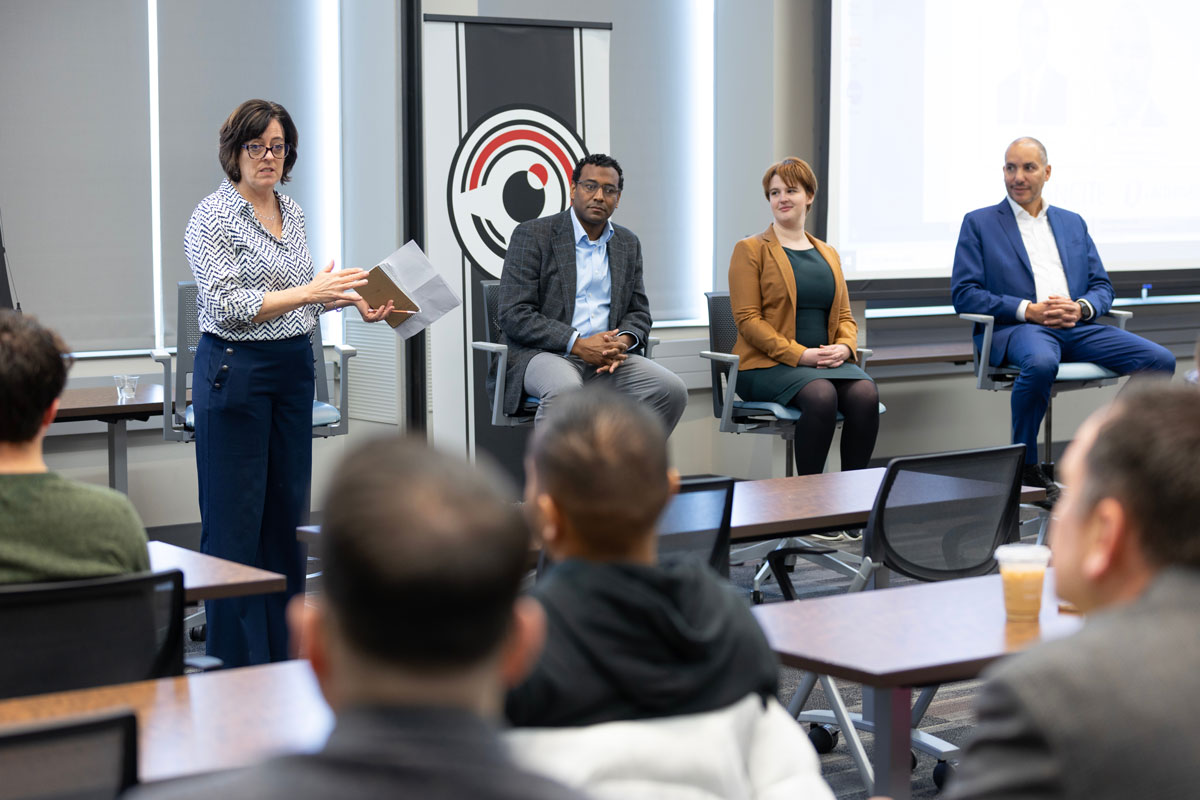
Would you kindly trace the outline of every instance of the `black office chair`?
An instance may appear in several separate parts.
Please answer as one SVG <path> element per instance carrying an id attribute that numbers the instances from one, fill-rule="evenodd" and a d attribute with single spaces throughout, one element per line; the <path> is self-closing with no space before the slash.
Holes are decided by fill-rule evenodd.
<path id="1" fill-rule="evenodd" d="M 926 582 L 980 576 L 997 570 L 993 553 L 999 545 L 1019 540 L 1020 478 L 1025 448 L 1021 444 L 985 449 L 895 458 L 889 463 L 864 532 L 864 558 L 848 592 L 887 587 L 890 570 Z M 819 752 L 828 752 L 837 742 L 832 726 L 841 728 L 869 792 L 873 784 L 873 772 L 855 728 L 873 732 L 874 724 L 848 712 L 831 677 L 806 672 L 788 708 L 802 722 L 811 723 L 810 737 Z M 959 753 L 958 747 L 916 729 L 939 687 L 924 687 L 911 712 L 913 747 L 938 758 L 933 780 L 941 787 L 948 768 L 947 761 Z M 791 548 L 782 548 L 767 556 L 786 600 L 798 600 L 793 582 L 783 566 Z M 834 709 L 800 712 L 817 682 L 821 684 Z"/>
<path id="2" fill-rule="evenodd" d="M 729 546 L 735 479 L 721 476 L 695 476 L 682 479 L 678 494 L 673 497 L 657 522 L 659 563 L 670 563 L 685 559 L 696 559 L 706 562 L 725 578 L 729 577 Z"/>
<path id="3" fill-rule="evenodd" d="M 133 711 L 123 710 L 107 714 L 0 730 L 0 800 L 110 800 L 137 783 L 137 722 Z"/>
<path id="4" fill-rule="evenodd" d="M 177 569 L 161 573 L 145 573 L 81 580 L 0 586 L 0 638 L 5 653 L 0 660 L 0 698 L 69 690 L 183 674 L 183 573 Z"/>

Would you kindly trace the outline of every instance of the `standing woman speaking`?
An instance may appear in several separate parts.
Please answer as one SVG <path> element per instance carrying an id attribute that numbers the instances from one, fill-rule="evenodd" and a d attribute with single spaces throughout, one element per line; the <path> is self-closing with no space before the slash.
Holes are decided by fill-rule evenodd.
<path id="1" fill-rule="evenodd" d="M 286 593 L 206 601 L 207 651 L 231 667 L 287 659 L 286 600 L 303 589 L 304 569 L 295 535 L 311 479 L 314 364 L 310 337 L 321 313 L 354 304 L 366 322 L 382 320 L 393 308 L 372 309 L 353 289 L 366 284 L 366 273 L 358 269 L 333 270 L 333 261 L 316 275 L 306 239 L 303 212 L 296 202 L 274 190 L 277 183 L 286 183 L 297 158 L 297 130 L 287 111 L 277 103 L 252 99 L 237 107 L 219 129 L 219 160 L 227 178 L 196 207 L 185 232 L 185 251 L 198 286 L 198 321 L 202 334 L 196 354 L 192 388 L 202 532 L 201 552 L 286 575 Z"/>
<path id="2" fill-rule="evenodd" d="M 745 400 L 774 402 L 799 409 L 803 413 L 796 427 L 795 448 L 796 473 L 802 475 L 822 472 L 840 411 L 845 418 L 840 451 L 843 470 L 864 469 L 870 460 L 878 430 L 878 394 L 873 380 L 856 364 L 857 325 L 850 311 L 848 291 L 835 249 L 805 232 L 806 217 L 817 191 L 817 180 L 810 166 L 800 158 L 786 158 L 769 168 L 761 181 L 775 221 L 763 232 L 736 243 L 729 270 L 730 301 L 738 332 L 734 353 L 740 356 L 737 393 Z"/>

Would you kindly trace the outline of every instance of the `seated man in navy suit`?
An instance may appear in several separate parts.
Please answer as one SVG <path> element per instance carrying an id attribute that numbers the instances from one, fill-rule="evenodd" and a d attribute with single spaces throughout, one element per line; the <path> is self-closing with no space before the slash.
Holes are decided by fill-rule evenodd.
<path id="1" fill-rule="evenodd" d="M 993 315 L 996 321 L 990 353 L 980 355 L 993 365 L 1014 364 L 1021 370 L 1011 392 L 1012 442 L 1026 444 L 1024 484 L 1046 487 L 1050 505 L 1058 498 L 1058 488 L 1040 468 L 1037 458 L 1037 432 L 1043 418 L 1060 361 L 1092 362 L 1121 374 L 1157 372 L 1169 377 L 1175 370 L 1175 357 L 1161 346 L 1113 326 L 1097 324 L 1097 318 L 1110 310 L 1114 292 L 1083 219 L 1077 214 L 1045 203 L 1041 190 L 1052 173 L 1043 144 L 1034 138 L 1022 137 L 1008 146 L 1003 170 L 1008 197 L 999 204 L 969 212 L 963 220 L 953 266 L 952 283 L 953 303 L 957 312 Z M 976 346 L 983 337 L 977 325 Z"/>

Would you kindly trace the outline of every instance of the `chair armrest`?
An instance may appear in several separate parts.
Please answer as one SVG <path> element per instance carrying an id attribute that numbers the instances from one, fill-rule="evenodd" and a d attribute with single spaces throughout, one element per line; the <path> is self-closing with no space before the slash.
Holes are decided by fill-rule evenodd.
<path id="1" fill-rule="evenodd" d="M 732 411 L 735 394 L 738 371 L 740 363 L 740 356 L 733 354 L 723 353 L 712 351 L 701 351 L 701 357 L 713 361 L 728 364 L 729 368 L 721 409 L 719 430 L 723 432 L 737 432 L 737 428 L 732 421 Z M 714 394 L 714 403 L 716 398 Z"/>
<path id="2" fill-rule="evenodd" d="M 740 357 L 736 355 L 723 353 L 712 351 L 701 351 L 700 356 L 707 359 L 733 365 L 740 363 Z"/>
<path id="3" fill-rule="evenodd" d="M 494 354 L 498 359 L 497 364 L 495 390 L 492 400 L 492 410 L 491 421 L 493 426 L 502 426 L 506 424 L 503 407 L 506 390 L 507 363 L 508 345 L 481 341 L 473 341 L 470 346 L 476 351 Z"/>
<path id="4" fill-rule="evenodd" d="M 964 320 L 984 325 L 983 339 L 979 348 L 974 353 L 974 366 L 977 378 L 977 389 L 994 389 L 994 383 L 987 376 L 987 365 L 990 358 L 991 345 L 994 331 L 994 317 L 991 315 L 963 313 L 958 316 Z"/>
<path id="5" fill-rule="evenodd" d="M 994 317 L 990 315 L 967 313 L 962 313 L 958 315 L 960 319 L 982 324 L 989 325 L 994 324 Z"/>
<path id="6" fill-rule="evenodd" d="M 331 429 L 331 435 L 340 435 L 348 432 L 349 412 L 348 400 L 349 388 L 349 370 L 348 363 L 349 359 L 357 355 L 357 350 L 354 346 L 334 344 L 333 348 L 338 357 L 338 383 L 339 391 L 337 407 L 340 415 L 340 421 Z"/>
<path id="7" fill-rule="evenodd" d="M 205 672 L 221 669 L 225 666 L 223 660 L 217 657 L 204 655 L 195 655 L 186 657 L 184 662 L 186 667 L 200 672 Z"/>
<path id="8" fill-rule="evenodd" d="M 162 365 L 163 371 L 163 400 L 162 423 L 164 440 L 170 440 L 175 439 L 174 435 L 172 412 L 173 391 L 172 372 L 172 357 L 169 352 L 163 349 L 153 349 L 151 353 L 151 358 Z"/>
<path id="9" fill-rule="evenodd" d="M 653 359 L 653 349 L 660 343 L 660 339 L 657 337 L 648 337 L 643 348 L 643 356 L 648 359 Z"/>
<path id="10" fill-rule="evenodd" d="M 1101 316 L 1108 316 L 1115 319 L 1118 327 L 1123 330 L 1125 329 L 1129 319 L 1133 316 L 1133 312 L 1115 309 L 1111 309 Z"/>
<path id="11" fill-rule="evenodd" d="M 856 357 L 857 363 L 860 368 L 865 368 L 867 362 L 872 355 L 873 357 L 873 350 L 869 348 L 858 348 Z"/>

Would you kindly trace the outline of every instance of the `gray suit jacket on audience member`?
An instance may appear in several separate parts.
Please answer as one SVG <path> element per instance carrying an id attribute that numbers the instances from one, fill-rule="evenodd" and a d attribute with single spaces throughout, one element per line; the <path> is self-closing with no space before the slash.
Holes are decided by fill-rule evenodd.
<path id="1" fill-rule="evenodd" d="M 979 726 L 948 792 L 953 800 L 1013 798 L 1066 798 L 1082 800 L 1113 800 L 1189 798 L 1200 796 L 1200 570 L 1172 568 L 1162 572 L 1145 594 L 1132 604 L 1095 614 L 1077 635 L 1037 647 L 1026 653 L 1001 662 L 989 672 L 977 703 Z"/>
<path id="2" fill-rule="evenodd" d="M 140 800 L 323 800 L 327 798 L 366 798 L 370 800 L 463 800 L 586 800 L 578 792 L 516 767 L 493 725 L 465 710 L 430 707 L 361 707 L 341 712 L 326 746 L 319 753 L 283 756 L 254 767 L 137 787 L 125 796 Z"/>
<path id="3" fill-rule="evenodd" d="M 577 266 L 571 208 L 563 212 L 523 223 L 514 230 L 505 258 L 499 291 L 498 321 L 502 334 L 501 341 L 509 347 L 504 409 L 509 415 L 516 412 L 524 396 L 524 374 L 529 361 L 542 351 L 563 356 L 574 330 L 571 324 L 575 306 Z M 607 245 L 611 287 L 609 329 L 633 332 L 644 345 L 652 324 L 648 301 L 644 290 L 640 241 L 629 229 L 614 224 L 614 233 Z M 489 394 L 494 392 L 496 368 L 493 364 L 488 381 Z"/>

